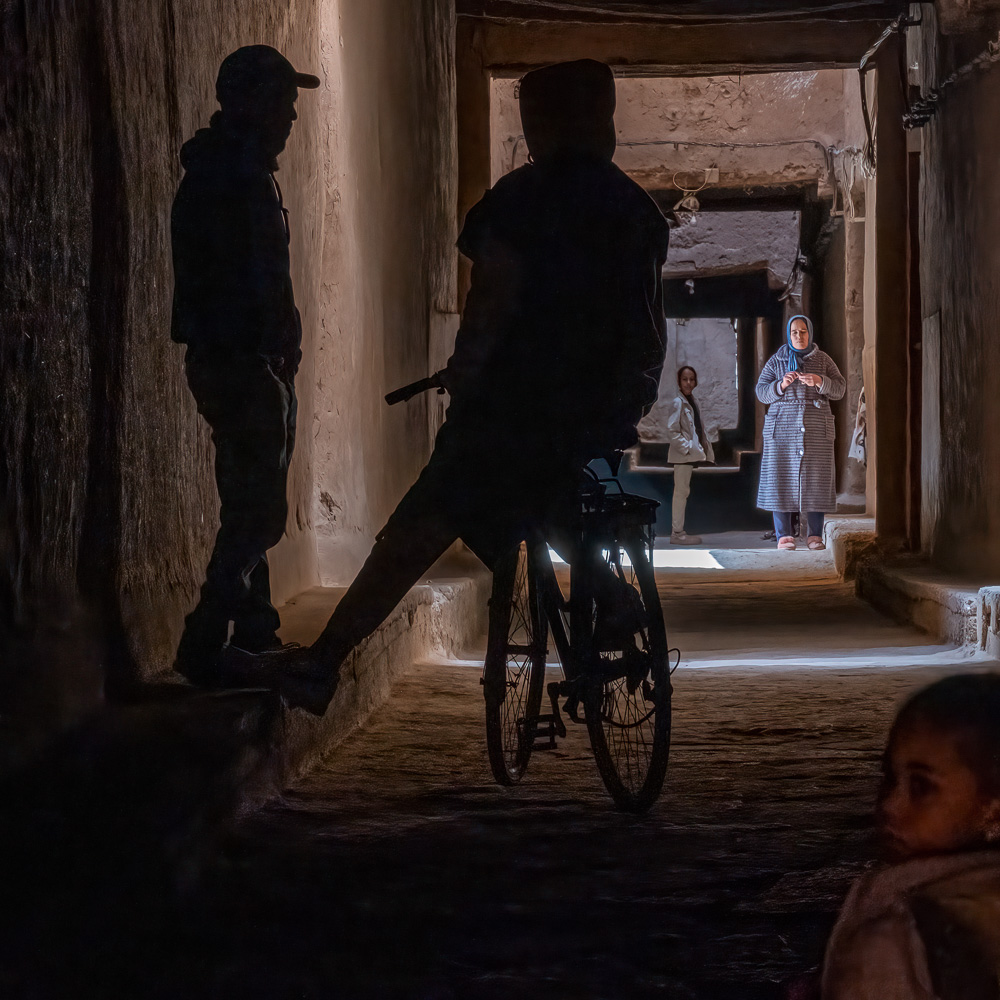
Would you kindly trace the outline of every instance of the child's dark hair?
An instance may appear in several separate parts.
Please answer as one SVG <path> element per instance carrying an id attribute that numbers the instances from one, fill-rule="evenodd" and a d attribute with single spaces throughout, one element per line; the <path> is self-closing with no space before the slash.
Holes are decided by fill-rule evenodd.
<path id="1" fill-rule="evenodd" d="M 684 365 L 679 368 L 677 372 L 678 383 L 680 378 L 684 371 L 691 371 L 697 380 L 697 372 L 692 366 L 688 365 Z"/>
<path id="2" fill-rule="evenodd" d="M 958 753 L 964 763 L 976 776 L 984 793 L 1000 796 L 1000 674 L 994 673 L 951 675 L 918 691 L 901 708 L 892 727 L 893 734 L 905 726 L 923 724 L 955 736 Z"/>

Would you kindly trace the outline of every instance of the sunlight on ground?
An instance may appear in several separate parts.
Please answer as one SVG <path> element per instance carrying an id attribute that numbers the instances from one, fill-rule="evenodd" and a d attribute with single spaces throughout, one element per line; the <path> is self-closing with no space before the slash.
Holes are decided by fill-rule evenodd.
<path id="1" fill-rule="evenodd" d="M 653 564 L 655 568 L 683 568 L 720 569 L 724 568 L 717 560 L 712 552 L 705 550 L 688 550 L 684 551 L 656 549 L 653 554 Z M 550 547 L 550 554 L 553 564 L 565 564 L 564 560 Z M 630 564 L 627 556 L 623 553 L 622 563 L 626 566 Z"/>

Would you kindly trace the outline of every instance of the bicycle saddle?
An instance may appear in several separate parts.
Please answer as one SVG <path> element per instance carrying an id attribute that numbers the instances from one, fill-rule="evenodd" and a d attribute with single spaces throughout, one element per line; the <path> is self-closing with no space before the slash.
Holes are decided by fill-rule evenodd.
<path id="1" fill-rule="evenodd" d="M 617 477 L 620 468 L 623 460 L 624 454 L 624 450 L 615 450 L 601 456 L 608 464 L 612 477 Z"/>

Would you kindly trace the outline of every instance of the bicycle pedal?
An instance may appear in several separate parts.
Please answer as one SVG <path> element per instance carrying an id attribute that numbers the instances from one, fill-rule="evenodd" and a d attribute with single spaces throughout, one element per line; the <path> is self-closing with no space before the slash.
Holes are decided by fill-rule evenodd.
<path id="1" fill-rule="evenodd" d="M 541 715 L 535 720 L 533 750 L 540 751 L 553 750 L 557 748 L 556 738 L 559 734 L 557 729 L 555 717 L 551 715 Z"/>
<path id="2" fill-rule="evenodd" d="M 564 738 L 567 734 L 567 730 L 561 716 L 558 701 L 561 690 L 561 682 L 551 682 L 547 685 L 547 689 L 552 709 L 551 715 L 544 717 L 551 720 L 551 725 L 558 736 Z"/>

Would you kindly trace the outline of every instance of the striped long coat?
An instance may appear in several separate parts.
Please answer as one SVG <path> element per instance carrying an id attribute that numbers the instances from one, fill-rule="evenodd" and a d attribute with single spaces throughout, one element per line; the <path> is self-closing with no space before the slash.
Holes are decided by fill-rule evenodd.
<path id="1" fill-rule="evenodd" d="M 758 399 L 769 406 L 763 429 L 763 452 L 757 507 L 770 511 L 835 512 L 836 506 L 834 451 L 835 425 L 829 401 L 840 399 L 846 391 L 846 381 L 829 355 L 817 348 L 800 361 L 800 371 L 822 375 L 823 382 L 816 388 L 795 380 L 782 394 L 779 384 L 789 369 L 790 348 L 784 344 L 770 359 L 761 373 L 756 389 Z"/>

